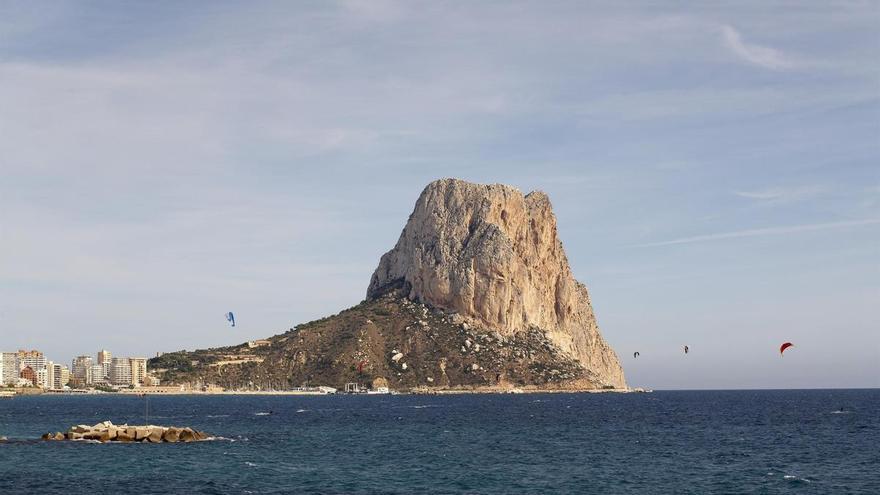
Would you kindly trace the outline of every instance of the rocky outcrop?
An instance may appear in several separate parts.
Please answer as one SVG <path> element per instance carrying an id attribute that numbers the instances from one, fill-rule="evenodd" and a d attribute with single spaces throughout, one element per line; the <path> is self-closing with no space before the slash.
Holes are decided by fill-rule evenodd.
<path id="1" fill-rule="evenodd" d="M 186 443 L 209 439 L 209 434 L 190 428 L 169 427 L 152 425 L 144 426 L 114 425 L 110 420 L 92 426 L 84 425 L 77 425 L 72 427 L 66 432 L 47 433 L 40 437 L 44 440 L 58 441 L 67 440 L 89 440 L 103 442 L 175 443 L 180 442 Z"/>
<path id="2" fill-rule="evenodd" d="M 577 361 L 604 387 L 626 388 L 626 383 L 617 356 L 600 334 L 586 287 L 574 279 L 557 232 L 556 220 L 548 197 L 542 192 L 532 192 L 526 195 L 511 186 L 474 184 L 455 179 L 443 179 L 431 183 L 422 192 L 395 247 L 383 256 L 371 279 L 367 293 L 368 299 L 375 299 L 392 290 L 402 290 L 407 298 L 461 316 L 464 325 L 472 325 L 509 337 L 523 332 L 539 330 L 563 353 Z"/>
<path id="3" fill-rule="evenodd" d="M 266 340 L 266 346 L 247 345 L 167 353 L 150 360 L 149 366 L 167 384 L 187 384 L 194 388 L 222 387 L 227 390 L 276 390 L 323 385 L 342 389 L 353 384 L 361 388 L 404 390 L 468 390 L 475 391 L 624 389 L 626 385 L 618 359 L 599 332 L 586 288 L 574 279 L 556 232 L 556 220 L 547 196 L 537 191 L 526 195 L 509 186 L 473 184 L 447 178 L 431 184 L 423 191 L 395 248 L 383 256 L 371 280 L 364 302 L 333 315 L 300 325 Z"/>

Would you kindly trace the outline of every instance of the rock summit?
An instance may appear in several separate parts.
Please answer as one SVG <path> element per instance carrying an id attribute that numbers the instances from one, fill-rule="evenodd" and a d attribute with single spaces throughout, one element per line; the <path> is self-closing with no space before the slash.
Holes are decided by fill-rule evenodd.
<path id="1" fill-rule="evenodd" d="M 605 387 L 626 388 L 625 378 L 617 356 L 600 334 L 587 289 L 583 284 L 574 279 L 561 242 L 557 235 L 557 222 L 548 196 L 539 190 L 523 195 L 517 188 L 500 184 L 484 185 L 453 179 L 441 179 L 431 183 L 423 190 L 395 247 L 382 257 L 372 277 L 367 293 L 367 298 L 375 298 L 392 289 L 402 289 L 410 300 L 460 315 L 467 323 L 509 336 L 535 328 L 544 331 L 549 340 L 595 375 Z"/>

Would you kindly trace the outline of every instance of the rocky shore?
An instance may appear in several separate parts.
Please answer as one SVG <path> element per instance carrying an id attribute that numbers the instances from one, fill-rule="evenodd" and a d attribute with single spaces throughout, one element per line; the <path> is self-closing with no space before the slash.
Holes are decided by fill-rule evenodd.
<path id="1" fill-rule="evenodd" d="M 92 426 L 84 425 L 77 425 L 70 428 L 67 432 L 45 433 L 41 438 L 48 441 L 81 440 L 89 440 L 103 442 L 130 442 L 153 443 L 174 443 L 181 442 L 186 443 L 208 439 L 210 435 L 200 431 L 187 427 L 182 428 L 151 425 L 115 425 L 109 421 L 105 421 Z"/>

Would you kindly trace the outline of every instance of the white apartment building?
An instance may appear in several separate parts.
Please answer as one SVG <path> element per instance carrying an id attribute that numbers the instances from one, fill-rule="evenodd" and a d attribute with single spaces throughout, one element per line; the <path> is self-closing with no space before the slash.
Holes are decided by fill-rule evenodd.
<path id="1" fill-rule="evenodd" d="M 111 372 L 112 360 L 112 355 L 110 351 L 104 350 L 100 350 L 97 354 L 97 364 L 102 365 L 103 369 L 102 374 L 103 377 L 110 377 Z"/>
<path id="2" fill-rule="evenodd" d="M 42 352 L 35 350 L 27 351 L 23 350 L 19 350 L 17 354 L 18 359 L 19 371 L 23 370 L 24 368 L 29 367 L 36 372 L 47 367 L 47 361 Z"/>
<path id="3" fill-rule="evenodd" d="M 84 355 L 82 356 L 78 356 L 73 359 L 71 369 L 72 378 L 77 384 L 88 385 L 93 383 L 92 374 L 93 361 L 91 356 Z"/>
<path id="4" fill-rule="evenodd" d="M 129 358 L 129 360 L 131 371 L 131 385 L 140 386 L 144 384 L 147 374 L 147 358 Z"/>
<path id="5" fill-rule="evenodd" d="M 132 366 L 129 358 L 112 358 L 110 369 L 110 383 L 113 385 L 121 386 L 132 385 Z"/>
<path id="6" fill-rule="evenodd" d="M 86 384 L 90 385 L 99 384 L 104 384 L 108 383 L 107 375 L 105 375 L 104 370 L 104 366 L 100 364 L 93 364 L 90 369 L 91 369 Z"/>
<path id="7" fill-rule="evenodd" d="M 20 369 L 18 361 L 18 354 L 14 352 L 2 352 L 0 355 L 0 385 L 15 385 L 19 380 L 19 375 Z"/>
<path id="8" fill-rule="evenodd" d="M 44 367 L 41 369 L 35 370 L 36 380 L 35 386 L 42 388 L 49 388 L 49 384 L 51 380 L 51 375 L 48 367 Z"/>
<path id="9" fill-rule="evenodd" d="M 49 388 L 61 391 L 68 382 L 70 377 L 69 369 L 64 365 L 57 363 L 53 363 L 46 368 L 51 370 L 51 373 L 49 383 Z"/>

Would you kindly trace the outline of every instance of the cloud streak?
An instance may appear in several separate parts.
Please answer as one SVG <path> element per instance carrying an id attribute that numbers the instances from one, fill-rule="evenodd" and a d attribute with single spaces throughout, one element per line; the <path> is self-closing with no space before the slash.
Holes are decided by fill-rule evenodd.
<path id="1" fill-rule="evenodd" d="M 785 226 L 743 230 L 687 237 L 677 239 L 641 244 L 634 247 L 656 247 L 673 245 L 715 241 L 720 240 L 796 233 L 818 231 L 842 228 L 863 226 L 880 224 L 880 219 L 864 219 L 858 220 L 789 226 Z"/>
<path id="2" fill-rule="evenodd" d="M 791 69 L 795 66 L 794 62 L 782 52 L 776 49 L 755 44 L 746 43 L 742 38 L 741 34 L 737 30 L 730 26 L 725 25 L 721 28 L 724 45 L 736 55 L 740 58 L 754 65 L 760 66 L 768 69 L 779 70 Z"/>
<path id="3" fill-rule="evenodd" d="M 765 203 L 787 203 L 812 198 L 824 192 L 824 188 L 820 186 L 802 186 L 798 187 L 781 187 L 750 191 L 734 191 L 734 194 L 742 198 Z"/>

